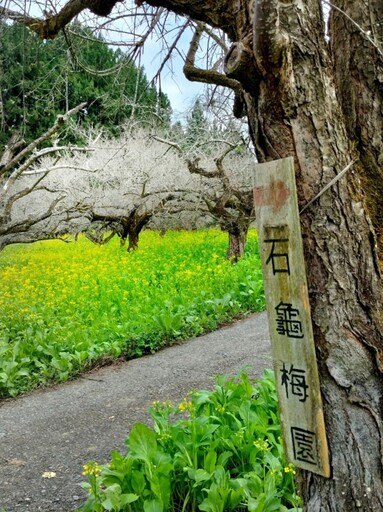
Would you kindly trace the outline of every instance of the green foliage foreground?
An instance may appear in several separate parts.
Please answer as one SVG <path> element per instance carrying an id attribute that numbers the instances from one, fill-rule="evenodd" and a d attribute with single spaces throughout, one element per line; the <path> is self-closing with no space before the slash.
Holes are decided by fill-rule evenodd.
<path id="1" fill-rule="evenodd" d="M 90 493 L 80 512 L 122 511 L 141 512 L 189 512 L 200 511 L 211 512 L 244 511 L 265 512 L 299 510 L 300 502 L 294 487 L 294 466 L 286 463 L 282 452 L 275 386 L 271 370 L 267 370 L 260 382 L 252 383 L 245 372 L 237 379 L 217 378 L 214 391 L 194 391 L 179 406 L 173 406 L 170 402 L 154 403 L 150 411 L 154 426 L 152 430 L 142 423 L 135 424 L 126 441 L 127 452 L 124 456 L 115 450 L 112 454 L 112 462 L 101 467 L 93 460 L 84 465 L 84 475 L 88 475 L 88 482 L 82 485 Z"/>
<path id="2" fill-rule="evenodd" d="M 246 256 L 234 266 L 225 260 L 228 236 L 217 230 L 196 232 L 169 232 L 162 238 L 158 233 L 147 231 L 142 234 L 139 249 L 129 254 L 115 242 L 100 247 L 92 244 L 84 238 L 75 243 L 64 244 L 60 241 L 40 242 L 30 245 L 8 246 L 0 255 L 0 397 L 14 396 L 37 386 L 62 381 L 106 359 L 121 357 L 129 358 L 138 357 L 179 340 L 214 330 L 219 325 L 245 313 L 264 309 L 263 287 L 255 231 L 250 234 Z"/>

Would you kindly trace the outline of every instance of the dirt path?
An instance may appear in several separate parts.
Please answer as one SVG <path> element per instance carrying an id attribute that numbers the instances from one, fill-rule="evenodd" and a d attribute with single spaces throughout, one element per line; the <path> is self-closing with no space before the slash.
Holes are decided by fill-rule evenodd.
<path id="1" fill-rule="evenodd" d="M 164 350 L 154 355 L 104 368 L 77 380 L 45 390 L 39 390 L 21 398 L 0 402 L 0 512 L 70 512 L 83 502 L 84 494 L 79 485 L 84 479 L 82 475 L 82 464 L 93 458 L 100 463 L 110 461 L 110 452 L 114 449 L 123 450 L 125 437 L 134 421 L 148 421 L 147 410 L 152 401 L 170 399 L 175 402 L 181 401 L 191 388 L 203 389 L 212 386 L 214 375 L 221 374 L 233 375 L 247 364 L 252 364 L 251 374 L 256 377 L 260 376 L 264 369 L 272 366 L 266 315 L 262 313 L 254 315 L 233 325 L 215 332 Z M 54 478 L 45 478 L 41 475 L 47 472 L 56 473 Z"/>

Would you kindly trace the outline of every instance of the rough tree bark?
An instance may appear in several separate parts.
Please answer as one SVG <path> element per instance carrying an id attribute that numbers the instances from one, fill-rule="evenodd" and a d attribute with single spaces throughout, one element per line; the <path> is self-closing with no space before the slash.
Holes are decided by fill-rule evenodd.
<path id="1" fill-rule="evenodd" d="M 246 246 L 248 231 L 248 227 L 244 226 L 242 229 L 238 229 L 228 230 L 229 238 L 229 242 L 227 254 L 227 259 L 233 262 L 236 262 L 244 255 Z"/>
<path id="2" fill-rule="evenodd" d="M 366 171 L 357 146 L 347 135 L 348 118 L 342 113 L 337 87 L 342 81 L 334 80 L 332 56 L 325 40 L 319 2 L 279 2 L 259 0 L 254 19 L 254 51 L 259 73 L 258 94 L 247 98 L 250 123 L 260 158 L 267 159 L 294 155 L 297 174 L 299 202 L 302 207 L 316 194 L 351 160 L 357 161 L 350 172 L 301 216 L 315 337 L 331 456 L 332 478 L 327 480 L 310 473 L 302 475 L 302 489 L 306 509 L 312 512 L 370 510 L 381 510 L 383 506 L 382 463 L 382 371 L 383 367 L 382 304 L 382 287 L 375 233 L 366 209 L 366 198 L 361 183 L 361 175 L 374 187 L 377 180 Z M 358 2 L 348 2 L 351 15 Z M 339 34 L 338 44 L 343 45 L 344 38 Z M 342 80 L 349 81 L 349 76 L 343 74 Z"/>
<path id="3" fill-rule="evenodd" d="M 383 41 L 382 24 L 378 24 L 383 9 L 382 0 L 333 0 L 334 5 L 341 8 L 365 30 L 365 34 L 339 10 L 331 15 L 330 44 L 326 42 L 324 24 L 319 0 L 181 0 L 139 0 L 153 6 L 161 6 L 224 30 L 238 49 L 246 51 L 246 61 L 253 54 L 253 66 L 237 69 L 234 78 L 242 84 L 251 133 L 260 162 L 293 155 L 295 162 L 299 203 L 302 208 L 351 161 L 356 161 L 349 172 L 302 214 L 301 219 L 315 338 L 333 475 L 328 480 L 308 472 L 301 473 L 301 487 L 306 510 L 313 512 L 383 511 L 383 307 L 382 286 L 377 238 L 382 228 L 381 188 L 382 164 L 382 78 L 383 74 L 381 50 L 371 43 Z M 84 8 L 93 3 L 89 0 L 81 2 Z"/>
<path id="4" fill-rule="evenodd" d="M 363 3 L 338 0 L 333 3 L 346 14 L 333 8 L 330 23 L 330 38 L 332 53 L 335 65 L 335 76 L 338 97 L 340 101 L 348 136 L 357 149 L 362 165 L 360 169 L 361 175 L 361 181 L 367 197 L 367 205 L 377 234 L 380 252 L 383 248 L 383 155 L 382 151 L 383 123 L 382 108 L 383 86 L 383 25 L 379 22 L 383 12 L 383 0 L 376 0 L 369 2 L 369 10 Z M 358 27 L 364 27 L 362 32 Z"/>

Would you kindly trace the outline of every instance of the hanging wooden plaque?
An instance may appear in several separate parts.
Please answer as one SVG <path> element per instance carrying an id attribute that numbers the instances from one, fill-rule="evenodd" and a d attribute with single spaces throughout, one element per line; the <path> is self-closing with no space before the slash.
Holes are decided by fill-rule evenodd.
<path id="1" fill-rule="evenodd" d="M 328 450 L 310 312 L 295 182 L 293 158 L 287 158 L 256 165 L 254 176 L 254 198 L 265 289 L 267 309 L 282 430 L 285 452 L 288 460 L 298 467 L 329 477 L 330 473 Z"/>

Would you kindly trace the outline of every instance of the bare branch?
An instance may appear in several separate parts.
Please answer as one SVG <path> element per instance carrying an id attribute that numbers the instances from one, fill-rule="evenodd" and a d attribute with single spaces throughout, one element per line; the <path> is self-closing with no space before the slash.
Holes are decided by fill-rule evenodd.
<path id="1" fill-rule="evenodd" d="M 201 23 L 198 23 L 195 30 L 192 40 L 190 44 L 183 69 L 185 75 L 190 81 L 194 81 L 211 84 L 212 83 L 221 86 L 228 87 L 238 92 L 242 89 L 240 82 L 236 80 L 229 78 L 225 75 L 213 69 L 206 70 L 195 67 L 195 59 L 198 49 L 201 37 L 205 29 L 205 25 Z"/>
<path id="2" fill-rule="evenodd" d="M 14 132 L 5 146 L 5 149 L 0 159 L 0 170 L 10 162 L 14 156 L 16 152 L 25 142 L 22 136 L 19 132 Z"/>
<path id="3" fill-rule="evenodd" d="M 172 147 L 178 151 L 180 155 L 183 155 L 183 152 L 180 146 L 176 143 L 162 138 L 154 135 L 152 137 L 153 139 Z"/>
<path id="4" fill-rule="evenodd" d="M 50 172 L 62 170 L 74 170 L 78 172 L 91 173 L 95 173 L 99 172 L 99 169 L 90 169 L 76 165 L 55 165 L 51 167 L 39 168 L 30 171 L 26 171 L 22 172 L 21 176 L 33 176 Z"/>
<path id="5" fill-rule="evenodd" d="M 52 39 L 68 24 L 79 14 L 86 9 L 99 16 L 105 16 L 109 15 L 113 8 L 119 0 L 69 0 L 57 14 L 51 15 L 44 20 L 31 17 L 27 15 L 12 11 L 4 7 L 0 7 L 0 17 L 10 19 L 16 21 L 25 25 L 38 34 L 40 38 L 48 39 Z"/>
<path id="6" fill-rule="evenodd" d="M 16 201 L 29 194 L 36 189 L 40 182 L 46 177 L 47 173 L 46 173 L 38 179 L 31 187 L 27 187 L 12 195 L 5 203 L 3 208 L 2 223 L 9 223 L 12 207 Z"/>
<path id="7" fill-rule="evenodd" d="M 163 57 L 162 62 L 154 78 L 155 79 L 159 77 L 166 64 L 170 59 L 174 50 L 176 49 L 178 43 L 181 38 L 182 34 L 185 32 L 186 28 L 191 24 L 188 20 L 180 29 L 176 37 L 168 49 L 166 54 L 164 58 Z"/>
<path id="8" fill-rule="evenodd" d="M 36 217 L 30 217 L 25 220 L 11 224 L 0 226 L 0 237 L 4 237 L 5 235 L 12 234 L 24 233 L 28 231 L 31 227 L 50 217 L 56 206 L 59 202 L 63 200 L 65 196 L 59 196 L 49 206 L 48 210 L 41 215 Z M 0 241 L 0 248 L 4 247 L 4 241 Z"/>
<path id="9" fill-rule="evenodd" d="M 53 126 L 49 129 L 41 136 L 31 143 L 8 162 L 5 166 L 0 169 L 0 175 L 3 175 L 9 171 L 43 142 L 51 137 L 55 133 L 63 127 L 70 117 L 77 113 L 86 106 L 86 103 L 82 103 L 67 112 L 66 114 L 58 116 L 56 121 Z"/>

